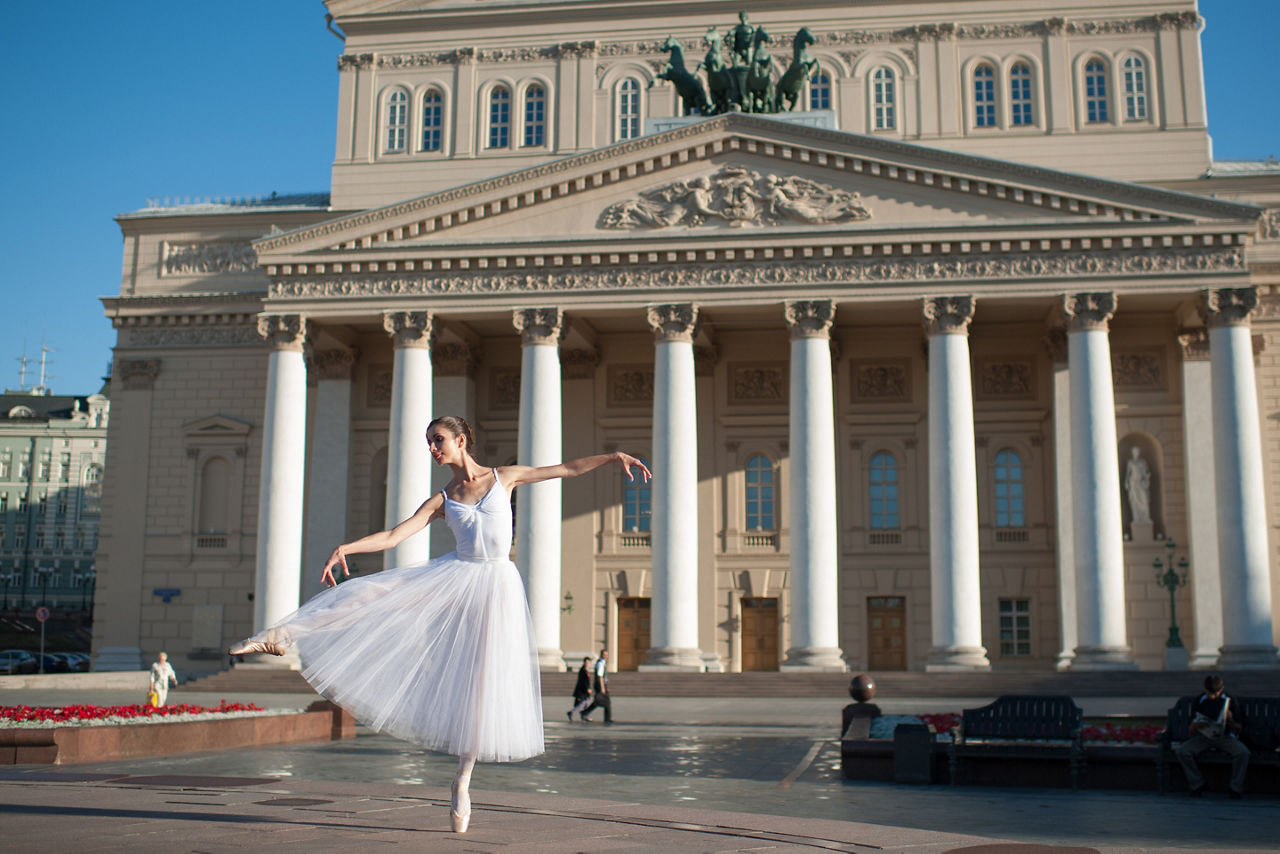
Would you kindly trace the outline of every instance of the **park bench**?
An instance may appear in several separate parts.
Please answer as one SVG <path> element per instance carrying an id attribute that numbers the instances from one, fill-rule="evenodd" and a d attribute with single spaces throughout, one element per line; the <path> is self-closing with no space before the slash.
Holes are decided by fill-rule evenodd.
<path id="1" fill-rule="evenodd" d="M 1239 737 L 1251 750 L 1250 766 L 1280 766 L 1280 711 L 1280 698 L 1232 697 L 1240 710 L 1243 727 Z M 1168 789 L 1170 767 L 1179 764 L 1173 752 L 1175 746 L 1189 738 L 1193 704 L 1199 695 L 1182 697 L 1167 713 L 1166 727 L 1159 735 L 1159 749 L 1156 757 L 1158 788 L 1162 794 Z M 1203 768 L 1210 765 L 1229 765 L 1231 760 L 1228 754 L 1215 748 L 1200 752 L 1196 762 Z"/>
<path id="2" fill-rule="evenodd" d="M 1004 695 L 985 707 L 963 710 L 961 723 L 953 729 L 949 755 L 951 785 L 958 783 L 963 759 L 979 756 L 1023 760 L 1066 760 L 1069 764 L 1072 789 L 1077 789 L 1079 774 L 1084 764 L 1082 732 L 1082 711 L 1070 697 L 1047 695 Z"/>

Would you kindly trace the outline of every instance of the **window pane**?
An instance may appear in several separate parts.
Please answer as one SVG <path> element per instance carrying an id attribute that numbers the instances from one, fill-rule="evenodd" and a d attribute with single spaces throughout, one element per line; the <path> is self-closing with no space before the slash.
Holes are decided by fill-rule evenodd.
<path id="1" fill-rule="evenodd" d="M 898 528 L 898 501 L 897 468 L 896 459 L 892 454 L 881 452 L 872 457 L 869 473 L 869 508 L 870 512 L 869 525 L 871 529 L 894 529 Z"/>
<path id="2" fill-rule="evenodd" d="M 633 78 L 625 78 L 618 87 L 618 139 L 623 140 L 640 137 L 640 95 L 641 89 L 639 81 Z"/>
<path id="3" fill-rule="evenodd" d="M 809 110 L 826 110 L 831 108 L 831 80 L 826 74 L 818 74 L 810 80 Z"/>
<path id="4" fill-rule="evenodd" d="M 1017 63 L 1010 72 L 1010 96 L 1011 118 L 1012 125 L 1017 126 L 1030 125 L 1034 123 L 1031 78 L 1031 69 L 1026 63 Z"/>
<path id="5" fill-rule="evenodd" d="M 1124 81 L 1126 101 L 1126 117 L 1130 120 L 1141 120 L 1147 118 L 1147 88 L 1144 61 L 1140 58 L 1131 56 L 1126 59 L 1124 65 Z"/>
<path id="6" fill-rule="evenodd" d="M 545 118 L 546 98 L 545 90 L 541 86 L 533 85 L 526 91 L 525 100 L 525 113 L 524 146 L 542 146 L 545 142 L 545 132 L 546 122 Z"/>
<path id="7" fill-rule="evenodd" d="M 748 484 L 745 491 L 745 514 L 746 525 L 749 530 L 776 530 L 774 511 L 773 461 L 763 455 L 755 455 L 748 459 L 745 470 L 745 479 Z"/>
<path id="8" fill-rule="evenodd" d="M 491 92 L 490 101 L 489 130 L 488 148 L 507 148 L 510 143 L 510 119 L 511 97 L 508 90 L 500 87 Z"/>
<path id="9" fill-rule="evenodd" d="M 1092 123 L 1101 123 L 1109 121 L 1107 93 L 1106 66 L 1099 60 L 1090 60 L 1086 67 L 1085 73 L 1086 105 L 1087 122 Z"/>
<path id="10" fill-rule="evenodd" d="M 896 129 L 896 104 L 895 81 L 893 71 L 886 67 L 879 67 L 872 75 L 873 129 L 878 130 Z"/>
<path id="11" fill-rule="evenodd" d="M 388 100 L 385 151 L 390 152 L 399 152 L 404 150 L 407 132 L 408 100 L 408 94 L 402 90 L 397 90 L 391 94 Z"/>
<path id="12" fill-rule="evenodd" d="M 623 503 L 623 517 L 622 530 L 629 532 L 649 532 L 651 518 L 650 509 L 651 487 L 637 479 L 633 482 L 624 482 Z M 642 458 L 642 462 L 648 465 L 648 461 Z"/>
<path id="13" fill-rule="evenodd" d="M 995 523 L 996 527 L 1024 527 L 1025 523 L 1023 500 L 1022 465 L 1019 455 L 1011 450 L 1004 450 L 997 454 L 993 468 Z"/>
<path id="14" fill-rule="evenodd" d="M 422 151 L 437 151 L 441 149 L 441 143 L 443 124 L 443 99 L 440 92 L 433 90 L 426 93 L 423 97 L 422 141 L 421 145 Z"/>
<path id="15" fill-rule="evenodd" d="M 984 65 L 978 67 L 974 73 L 974 89 L 975 123 L 976 127 L 994 127 L 996 123 L 995 102 L 995 72 L 991 66 Z"/>

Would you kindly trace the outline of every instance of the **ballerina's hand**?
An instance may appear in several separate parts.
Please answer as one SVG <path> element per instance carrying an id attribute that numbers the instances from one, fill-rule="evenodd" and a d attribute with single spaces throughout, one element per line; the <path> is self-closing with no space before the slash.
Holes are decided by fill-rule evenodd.
<path id="1" fill-rule="evenodd" d="M 651 479 L 652 475 L 648 467 L 640 459 L 625 453 L 619 452 L 619 461 L 629 482 L 635 479 L 631 470 L 633 466 L 637 468 L 644 482 L 648 482 Z"/>
<path id="2" fill-rule="evenodd" d="M 346 561 L 345 556 L 339 549 L 335 549 L 327 561 L 322 573 L 322 580 L 327 587 L 335 587 L 338 583 L 334 575 L 333 570 L 336 565 L 341 564 L 344 577 L 350 577 L 349 568 Z"/>

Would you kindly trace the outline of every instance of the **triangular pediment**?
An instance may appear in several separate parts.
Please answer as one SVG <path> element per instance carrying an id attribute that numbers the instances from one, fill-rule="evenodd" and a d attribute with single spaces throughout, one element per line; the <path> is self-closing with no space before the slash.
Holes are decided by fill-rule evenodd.
<path id="1" fill-rule="evenodd" d="M 1250 206 L 868 136 L 795 125 L 764 117 L 735 114 L 703 121 L 461 187 L 417 197 L 260 240 L 255 244 L 261 264 L 268 265 L 340 260 L 340 255 L 424 251 L 467 244 L 614 241 L 624 238 L 795 231 L 886 232 L 923 229 L 939 232 L 1024 226 L 1045 229 L 1077 227 L 1085 223 L 1113 226 L 1215 222 L 1251 223 L 1259 212 Z"/>
<path id="2" fill-rule="evenodd" d="M 189 438 L 198 437 L 246 437 L 252 426 L 247 422 L 227 416 L 219 414 L 198 419 L 183 425 L 184 434 Z"/>

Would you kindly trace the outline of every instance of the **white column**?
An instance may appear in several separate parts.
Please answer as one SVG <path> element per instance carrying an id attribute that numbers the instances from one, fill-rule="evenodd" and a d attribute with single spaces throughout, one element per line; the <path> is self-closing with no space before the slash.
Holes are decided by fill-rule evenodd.
<path id="1" fill-rule="evenodd" d="M 477 348 L 465 343 L 439 343 L 438 336 L 432 352 L 433 392 L 433 417 L 444 415 L 460 416 L 472 424 L 476 424 L 476 387 L 474 371 L 478 355 Z M 445 525 L 435 525 L 430 537 L 430 557 L 439 557 L 456 549 L 456 540 Z M 431 494 L 440 492 L 451 479 L 453 472 L 449 467 L 432 465 Z"/>
<path id="2" fill-rule="evenodd" d="M 1273 641 L 1264 470 L 1249 318 L 1259 302 L 1257 288 L 1206 290 L 1200 306 L 1209 330 L 1213 409 L 1213 428 L 1223 632 L 1220 666 L 1225 669 L 1280 666 Z"/>
<path id="3" fill-rule="evenodd" d="M 347 348 L 313 352 L 312 365 L 317 375 L 314 422 L 310 437 L 305 524 L 304 553 L 301 583 L 301 597 L 304 602 L 326 588 L 320 578 L 320 569 L 335 546 L 346 539 L 351 423 L 352 370 L 355 360 L 355 353 Z"/>
<path id="4" fill-rule="evenodd" d="M 523 494 L 517 504 L 516 537 L 516 562 L 524 577 L 538 650 L 539 665 L 543 670 L 564 671 L 565 667 L 561 645 L 561 557 L 562 481 L 558 479 L 521 487 Z M 557 464 L 563 460 L 560 358 L 558 347 L 563 319 L 561 311 L 553 307 L 516 310 L 513 317 L 514 327 L 522 333 L 522 358 L 517 458 L 520 465 L 541 466 Z"/>
<path id="5" fill-rule="evenodd" d="M 432 325 L 430 312 L 384 312 L 384 329 L 394 337 L 393 377 L 389 434 L 385 525 L 389 529 L 412 515 L 429 496 L 432 461 L 426 439 L 426 429 L 432 417 L 432 370 L 430 349 Z M 384 568 L 400 567 L 425 562 L 430 557 L 429 530 L 424 530 L 384 553 Z"/>
<path id="6" fill-rule="evenodd" d="M 1125 606 L 1125 583 L 1119 471 L 1108 325 L 1117 301 L 1113 292 L 1071 294 L 1064 296 L 1063 310 L 1067 319 L 1071 422 L 1072 507 L 1077 594 L 1077 644 L 1071 670 L 1136 669 L 1127 641 Z"/>
<path id="7" fill-rule="evenodd" d="M 831 301 L 798 301 L 785 304 L 785 316 L 791 332 L 790 405 L 789 447 L 790 451 L 789 503 L 791 542 L 790 646 L 781 670 L 846 670 L 838 632 L 838 591 L 837 502 L 834 413 L 830 334 L 836 308 Z"/>
<path id="8" fill-rule="evenodd" d="M 695 376 L 693 345 L 699 311 L 693 304 L 657 305 L 648 309 L 648 322 L 655 331 L 655 346 L 652 487 L 652 560 L 651 647 L 640 669 L 700 670 L 704 667 L 698 645 L 697 578 L 697 441 Z"/>
<path id="9" fill-rule="evenodd" d="M 928 341 L 930 546 L 932 642 L 926 666 L 927 671 L 990 670 L 981 630 L 976 456 L 968 330 L 975 309 L 973 296 L 925 298 L 922 309 Z"/>
<path id="10" fill-rule="evenodd" d="M 303 351 L 307 321 L 299 315 L 259 315 L 258 332 L 270 345 L 262 446 L 254 608 L 254 632 L 262 631 L 298 608 L 303 524 L 305 466 L 306 372 Z M 273 663 L 296 667 L 296 657 L 286 657 Z"/>
<path id="11" fill-rule="evenodd" d="M 1223 643 L 1222 596 L 1219 567 L 1216 489 L 1213 447 L 1213 402 L 1207 330 L 1195 328 L 1178 336 L 1182 351 L 1184 445 L 1186 464 L 1186 491 L 1188 527 L 1187 551 L 1192 565 L 1189 574 L 1194 625 L 1195 648 L 1190 651 L 1189 667 L 1212 670 L 1218 666 L 1219 650 Z"/>
<path id="12" fill-rule="evenodd" d="M 1072 498 L 1070 375 L 1067 362 L 1067 344 L 1064 330 L 1059 328 L 1050 331 L 1048 343 L 1053 366 L 1053 412 L 1054 434 L 1056 554 L 1057 560 L 1061 647 L 1057 658 L 1056 669 L 1061 671 L 1069 669 L 1077 643 L 1077 615 Z"/>

